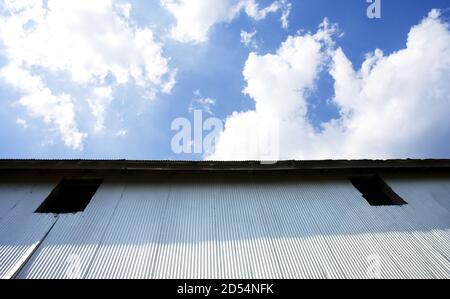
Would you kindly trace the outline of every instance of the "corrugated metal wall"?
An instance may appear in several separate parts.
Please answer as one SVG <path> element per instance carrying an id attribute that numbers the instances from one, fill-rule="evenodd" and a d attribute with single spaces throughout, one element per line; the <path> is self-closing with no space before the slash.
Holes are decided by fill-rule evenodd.
<path id="1" fill-rule="evenodd" d="M 33 213 L 54 187 L 56 182 L 51 182 L 35 184 L 21 183 L 0 183 L 0 278 L 11 278 L 15 276 L 44 238 L 46 234 L 50 231 L 56 220 L 53 215 L 38 215 Z"/>
<path id="2" fill-rule="evenodd" d="M 391 179 L 387 182 L 410 204 L 402 207 L 371 207 L 347 180 L 300 180 L 274 183 L 254 182 L 220 182 L 213 179 L 206 183 L 177 180 L 172 179 L 168 182 L 139 179 L 127 182 L 106 180 L 84 213 L 57 216 L 32 214 L 57 182 L 33 184 L 0 184 L 0 277 L 5 278 L 274 278 L 373 278 L 379 274 L 382 278 L 450 278 L 450 180 L 442 179 Z"/>

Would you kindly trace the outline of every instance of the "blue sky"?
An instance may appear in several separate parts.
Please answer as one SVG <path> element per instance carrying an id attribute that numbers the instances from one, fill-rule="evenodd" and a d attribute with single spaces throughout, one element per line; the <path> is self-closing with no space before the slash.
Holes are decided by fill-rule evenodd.
<path id="1" fill-rule="evenodd" d="M 196 10 L 197 18 L 189 18 L 192 9 L 178 1 L 117 1 L 101 0 L 104 5 L 92 10 L 84 8 L 76 11 L 78 20 L 110 8 L 112 14 L 120 16 L 122 23 L 110 27 L 130 31 L 101 43 L 103 31 L 91 38 L 96 28 L 108 25 L 109 20 L 87 19 L 86 28 L 73 38 L 78 42 L 67 43 L 77 56 L 90 55 L 88 50 L 96 49 L 96 55 L 110 55 L 102 64 L 95 65 L 88 57 L 67 64 L 64 60 L 75 57 L 65 54 L 54 60 L 59 48 L 51 55 L 46 55 L 45 45 L 53 36 L 42 32 L 65 21 L 55 17 L 50 23 L 50 13 L 70 13 L 60 7 L 53 7 L 51 1 L 37 1 L 19 8 L 10 0 L 1 0 L 1 22 L 22 22 L 21 29 L 27 44 L 23 53 L 17 50 L 23 41 L 15 41 L 8 26 L 0 30 L 0 70 L 14 63 L 42 83 L 24 89 L 22 81 L 13 79 L 18 71 L 7 70 L 0 79 L 0 158 L 205 159 L 205 154 L 175 154 L 170 144 L 175 132 L 171 130 L 172 120 L 182 117 L 193 120 L 189 107 L 206 99 L 214 100 L 211 116 L 204 110 L 204 117 L 214 116 L 224 121 L 225 127 L 217 152 L 209 157 L 220 159 L 235 159 L 260 158 L 252 153 L 228 153 L 226 143 L 239 143 L 248 137 L 241 132 L 265 125 L 249 120 L 251 111 L 258 115 L 256 119 L 265 119 L 260 103 L 275 111 L 285 103 L 272 99 L 256 90 L 259 83 L 264 86 L 284 81 L 283 77 L 265 81 L 264 68 L 258 64 L 272 62 L 266 54 L 275 55 L 288 38 L 311 37 L 311 41 L 322 47 L 317 54 L 317 66 L 298 66 L 288 78 L 305 78 L 304 70 L 310 67 L 315 70 L 304 86 L 297 82 L 270 87 L 282 96 L 284 86 L 294 86 L 302 95 L 292 98 L 294 110 L 274 115 L 281 124 L 281 138 L 277 150 L 281 159 L 362 158 L 445 158 L 450 154 L 450 131 L 447 116 L 450 111 L 450 91 L 443 82 L 450 82 L 448 23 L 450 19 L 449 4 L 447 0 L 382 0 L 382 19 L 368 19 L 366 12 L 368 5 L 365 0 L 246 1 L 258 5 L 259 12 L 252 14 L 246 6 L 236 13 L 226 12 L 241 0 L 219 0 L 227 3 L 204 35 L 191 35 L 203 16 L 214 15 L 215 8 L 206 11 Z M 383 56 L 377 58 L 369 73 L 352 82 L 346 76 L 348 63 L 352 63 L 355 74 L 360 71 L 361 66 L 376 49 L 382 50 Z M 156 74 L 152 79 L 129 75 L 126 83 L 120 83 L 114 65 L 130 70 L 134 67 Z M 441 46 L 428 43 L 423 47 L 413 48 L 425 37 L 419 27 L 407 46 L 408 36 L 414 26 L 422 26 L 424 31 L 433 30 L 429 35 L 442 42 Z M 112 94 L 95 102 L 105 111 L 95 114 L 88 102 L 96 88 L 109 88 Z M 279 55 L 284 63 L 308 54 L 301 46 L 308 38 L 288 48 L 292 56 Z M 417 87 L 421 98 L 410 100 L 407 92 L 421 76 L 431 78 Z M 333 29 L 325 30 L 332 43 L 315 34 L 326 17 Z M 423 61 L 426 71 L 409 76 L 408 63 Z M 137 28 L 150 30 L 152 38 L 143 38 L 147 45 L 141 45 L 135 34 Z M 359 91 L 349 95 L 336 90 L 337 82 L 344 89 L 358 81 Z M 246 45 L 241 40 L 241 31 L 254 32 L 254 44 Z M 283 28 L 279 17 L 288 10 L 290 4 L 289 27 Z M 23 21 L 24 12 L 47 12 L 31 20 Z M 368 116 L 378 115 L 382 128 L 373 122 L 361 123 Z M 175 80 L 170 92 L 162 90 L 172 74 Z M 54 97 L 43 105 L 35 105 L 49 94 L 42 89 L 49 90 Z M 280 6 L 263 16 L 261 11 L 275 2 Z M 134 39 L 131 46 L 114 48 L 106 46 L 129 42 L 127 38 Z M 70 96 L 71 104 L 63 103 L 59 99 L 63 94 Z M 85 78 L 73 79 L 80 72 L 92 72 Z M 415 63 L 410 72 L 421 72 L 420 63 Z M 389 81 L 380 80 L 385 70 L 391 76 Z M 103 119 L 103 128 L 96 127 L 100 113 Z M 254 82 L 253 89 L 243 93 L 249 82 Z M 75 64 L 80 61 L 87 64 L 80 71 Z M 130 7 L 129 14 L 121 15 L 123 7 Z M 174 33 L 183 19 L 185 28 L 178 28 L 178 37 Z M 61 105 L 61 109 L 45 114 L 56 105 Z M 354 95 L 362 104 L 350 103 Z M 409 130 L 405 124 L 417 126 L 418 130 Z M 274 71 L 266 76 L 271 79 L 279 73 Z M 245 66 L 254 71 L 243 74 Z M 396 122 L 391 119 L 406 113 Z M 243 114 L 230 120 L 235 112 Z M 150 51 L 144 55 L 133 51 Z M 178 8 L 178 16 L 170 6 Z M 256 60 L 248 58 L 252 51 Z M 437 66 L 427 68 L 425 62 Z M 440 13 L 430 14 L 434 9 Z"/>

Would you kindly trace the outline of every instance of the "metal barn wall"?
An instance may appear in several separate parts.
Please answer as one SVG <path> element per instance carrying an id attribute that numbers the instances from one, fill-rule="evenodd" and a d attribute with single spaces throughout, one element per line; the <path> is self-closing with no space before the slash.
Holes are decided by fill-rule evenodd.
<path id="1" fill-rule="evenodd" d="M 225 183 L 213 180 L 205 183 L 176 181 L 153 181 L 149 179 L 124 180 L 106 179 L 84 213 L 73 215 L 39 215 L 33 213 L 55 185 L 56 181 L 30 184 L 22 183 L 0 183 L 0 278 L 278 278 L 373 278 L 371 268 L 376 261 L 382 278 L 450 278 L 450 179 L 387 179 L 388 183 L 410 204 L 402 207 L 371 207 L 348 181 L 343 179 L 306 179 L 295 181 L 272 183 L 253 182 L 239 183 L 238 181 Z"/>

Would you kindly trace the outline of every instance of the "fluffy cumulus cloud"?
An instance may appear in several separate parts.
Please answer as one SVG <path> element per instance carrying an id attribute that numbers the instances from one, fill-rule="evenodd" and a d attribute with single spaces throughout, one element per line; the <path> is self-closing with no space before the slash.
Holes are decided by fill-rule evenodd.
<path id="1" fill-rule="evenodd" d="M 450 123 L 448 119 L 450 111 L 450 26 L 442 20 L 438 11 L 433 10 L 421 23 L 410 30 L 405 49 L 386 55 L 378 49 L 368 55 L 359 70 L 355 69 L 341 48 L 335 48 L 333 34 L 336 28 L 325 22 L 316 33 L 289 37 L 275 54 L 259 55 L 251 53 L 247 61 L 243 72 L 247 85 L 245 92 L 257 103 L 254 111 L 235 113 L 226 120 L 225 129 L 220 137 L 214 154 L 206 158 L 219 160 L 236 159 L 264 159 L 264 153 L 258 150 L 261 146 L 261 139 L 277 149 L 278 159 L 372 158 L 410 158 L 447 155 L 449 151 Z M 314 128 L 308 117 L 308 94 L 314 91 L 317 80 L 324 71 L 329 71 L 335 82 L 335 95 L 333 100 L 340 111 L 340 117 L 322 124 L 321 130 Z M 249 144 L 248 140 L 256 140 L 256 145 Z M 277 133 L 273 134 L 274 127 Z"/>
<path id="2" fill-rule="evenodd" d="M 83 149 L 83 141 L 86 137 L 86 133 L 80 132 L 75 121 L 75 111 L 73 102 L 71 96 L 67 94 L 63 94 L 55 95 L 50 89 L 46 87 L 41 77 L 32 75 L 29 71 L 14 64 L 10 64 L 0 71 L 0 75 L 5 81 L 21 91 L 25 95 L 19 100 L 19 104 L 24 106 L 32 116 L 39 117 L 43 119 L 45 123 L 49 125 L 60 133 L 66 146 L 76 149 Z"/>
<path id="3" fill-rule="evenodd" d="M 262 8 L 256 0 L 198 0 L 194 1 L 190 0 L 161 0 L 161 4 L 173 15 L 176 20 L 176 24 L 171 31 L 171 36 L 176 40 L 183 42 L 192 42 L 196 43 L 205 42 L 208 38 L 208 34 L 211 28 L 216 24 L 230 22 L 243 12 L 255 20 L 261 20 L 266 18 L 268 14 L 281 12 L 281 23 L 284 28 L 288 27 L 288 19 L 291 9 L 291 4 L 286 0 L 278 0 L 274 1 L 269 5 Z"/>
<path id="4" fill-rule="evenodd" d="M 130 18 L 131 4 L 117 4 L 112 0 L 98 0 L 94 1 L 82 0 L 75 1 L 67 0 L 3 0 L 3 6 L 6 14 L 0 17 L 0 37 L 9 64 L 1 72 L 4 79 L 23 93 L 23 97 L 19 101 L 32 115 L 43 118 L 45 122 L 57 129 L 66 145 L 76 149 L 82 149 L 87 134 L 79 131 L 76 122 L 76 101 L 70 94 L 52 91 L 45 79 L 48 74 L 68 76 L 72 85 L 90 89 L 92 94 L 87 101 L 93 115 L 97 118 L 96 129 L 100 131 L 104 126 L 105 111 L 112 98 L 113 88 L 118 85 L 130 83 L 135 84 L 151 94 L 159 92 L 169 93 L 175 82 L 175 71 L 169 69 L 168 60 L 162 53 L 162 46 L 156 42 L 151 29 L 133 26 Z M 23 82 L 24 78 L 30 79 L 33 83 Z"/>

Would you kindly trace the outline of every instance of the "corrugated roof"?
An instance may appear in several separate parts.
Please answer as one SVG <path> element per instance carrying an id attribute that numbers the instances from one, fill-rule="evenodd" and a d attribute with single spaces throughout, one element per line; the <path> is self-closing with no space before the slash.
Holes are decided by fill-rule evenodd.
<path id="1" fill-rule="evenodd" d="M 410 204 L 399 207 L 371 207 L 346 179 L 292 178 L 288 181 L 264 182 L 251 177 L 226 181 L 211 177 L 204 182 L 186 181 L 184 176 L 167 176 L 158 181 L 148 178 L 106 179 L 85 212 L 74 215 L 61 215 L 56 218 L 32 213 L 56 182 L 27 185 L 0 185 L 0 202 L 10 198 L 1 208 L 0 221 L 0 277 L 39 278 L 312 278 L 371 278 L 374 259 L 379 264 L 381 278 L 450 278 L 450 178 L 418 179 L 387 179 L 390 186 Z"/>

